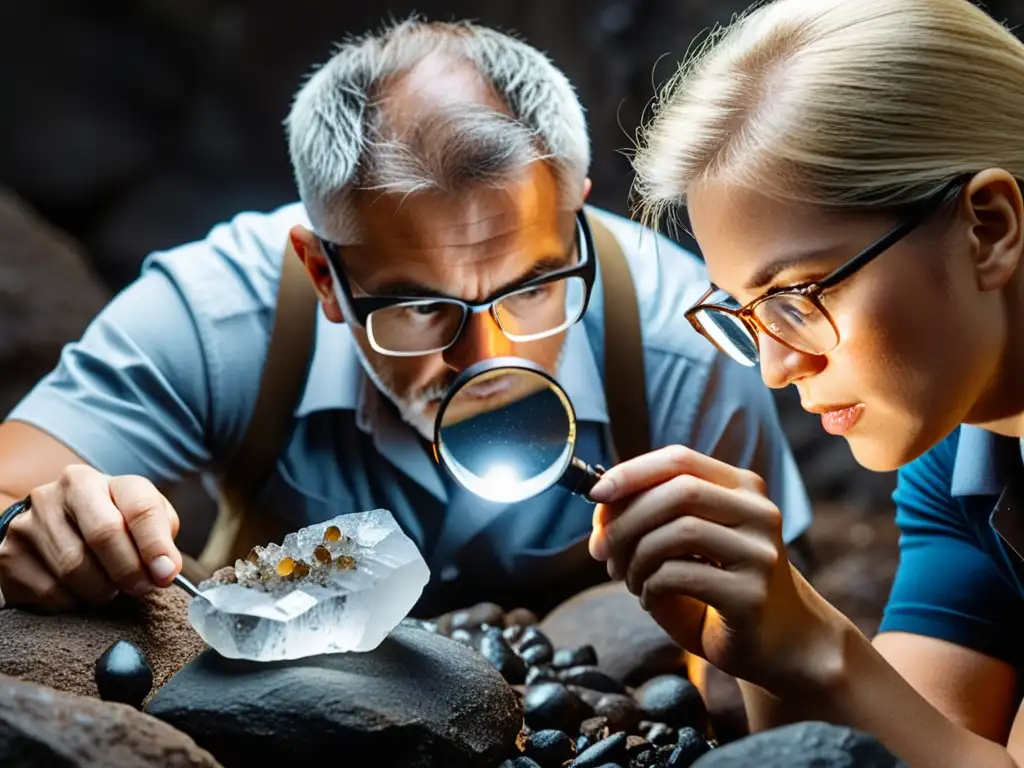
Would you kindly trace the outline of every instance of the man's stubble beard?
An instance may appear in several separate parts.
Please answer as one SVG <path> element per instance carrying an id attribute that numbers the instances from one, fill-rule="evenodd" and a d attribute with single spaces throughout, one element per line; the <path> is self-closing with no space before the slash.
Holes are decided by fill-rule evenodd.
<path id="1" fill-rule="evenodd" d="M 435 418 L 428 418 L 425 414 L 426 409 L 433 401 L 438 401 L 446 395 L 459 373 L 450 370 L 445 376 L 445 382 L 434 382 L 405 398 L 398 396 L 393 387 L 373 365 L 360 344 L 356 343 L 355 348 L 362 367 L 378 391 L 386 397 L 395 407 L 402 421 L 408 424 L 422 437 L 431 442 L 434 438 Z M 564 338 L 552 369 L 549 373 L 556 376 L 565 353 L 565 340 Z"/>

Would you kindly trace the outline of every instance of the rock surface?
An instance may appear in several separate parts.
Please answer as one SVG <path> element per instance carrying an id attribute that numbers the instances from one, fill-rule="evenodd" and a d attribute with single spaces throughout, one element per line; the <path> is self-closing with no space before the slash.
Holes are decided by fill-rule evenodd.
<path id="1" fill-rule="evenodd" d="M 761 768 L 817 768 L 825 766 L 829 768 L 907 768 L 906 764 L 896 757 L 870 735 L 847 728 L 814 721 L 797 723 L 751 735 L 711 751 L 693 763 L 693 768 L 747 768 L 752 765 Z"/>
<path id="2" fill-rule="evenodd" d="M 0 610 L 0 673 L 64 691 L 99 698 L 95 679 L 95 664 L 103 653 L 117 640 L 126 640 L 137 646 L 144 654 L 152 669 L 154 690 L 207 647 L 187 622 L 187 594 L 175 587 L 155 590 L 140 599 L 120 596 L 107 606 L 85 614 L 43 615 L 12 609 Z"/>
<path id="3" fill-rule="evenodd" d="M 623 684 L 634 686 L 655 675 L 667 673 L 685 674 L 685 653 L 640 606 L 638 599 L 627 591 L 621 583 L 612 582 L 591 588 L 570 599 L 555 609 L 542 620 L 539 626 L 557 648 L 574 648 L 585 645 L 592 645 L 599 660 L 599 668 Z"/>
<path id="4" fill-rule="evenodd" d="M 509 753 L 522 727 L 522 710 L 515 692 L 481 655 L 444 637 L 410 626 L 399 626 L 374 652 L 339 654 L 263 664 L 226 659 L 209 650 L 190 663 L 151 698 L 146 711 L 189 734 L 227 766 L 296 765 L 329 755 L 344 763 L 356 750 L 373 755 L 377 765 L 405 765 L 411 768 L 493 766 Z"/>
<path id="5" fill-rule="evenodd" d="M 196 746 L 192 739 L 162 722 L 124 705 L 103 702 L 0 676 L 0 764 L 8 768 L 25 768 L 40 766 L 51 768 L 216 768 L 218 764 L 210 754 Z"/>

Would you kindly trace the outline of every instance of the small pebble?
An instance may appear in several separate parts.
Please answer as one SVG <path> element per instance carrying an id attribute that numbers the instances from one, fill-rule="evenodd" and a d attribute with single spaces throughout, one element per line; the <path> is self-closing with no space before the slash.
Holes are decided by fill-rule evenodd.
<path id="1" fill-rule="evenodd" d="M 654 723 L 645 735 L 648 741 L 658 746 L 673 745 L 677 743 L 677 730 L 663 723 Z"/>
<path id="2" fill-rule="evenodd" d="M 551 661 L 553 655 L 550 646 L 541 643 L 537 643 L 528 647 L 520 647 L 519 657 L 528 665 L 533 666 L 546 664 Z"/>
<path id="3" fill-rule="evenodd" d="M 584 735 L 580 735 L 575 741 L 575 745 L 577 753 L 585 751 L 593 742 L 593 740 Z"/>
<path id="4" fill-rule="evenodd" d="M 539 619 L 535 613 L 525 608 L 519 608 L 509 611 L 503 618 L 503 623 L 505 627 L 516 625 L 520 625 L 524 627 L 533 626 L 539 623 Z"/>
<path id="5" fill-rule="evenodd" d="M 95 680 L 101 699 L 105 701 L 122 703 L 139 709 L 153 687 L 153 672 L 143 653 L 132 643 L 122 640 L 114 643 L 100 656 L 95 665 Z"/>
<path id="6" fill-rule="evenodd" d="M 596 706 L 604 694 L 598 691 L 593 690 L 577 685 L 568 684 L 567 688 L 576 695 L 592 709 Z"/>
<path id="7" fill-rule="evenodd" d="M 693 728 L 684 728 L 679 730 L 679 740 L 666 763 L 666 768 L 688 768 L 699 758 L 711 749 L 704 738 Z"/>
<path id="8" fill-rule="evenodd" d="M 578 731 L 580 724 L 589 713 L 589 708 L 576 696 L 560 683 L 541 683 L 528 689 L 523 701 L 524 719 L 527 726 L 534 731 L 553 729 L 573 734 Z"/>
<path id="9" fill-rule="evenodd" d="M 532 685 L 543 682 L 561 682 L 552 671 L 545 667 L 541 666 L 533 666 L 527 672 L 525 680 L 526 685 Z"/>
<path id="10" fill-rule="evenodd" d="M 544 768 L 532 759 L 526 756 L 521 756 L 516 758 L 504 761 L 499 768 Z"/>
<path id="11" fill-rule="evenodd" d="M 527 739 L 525 747 L 525 754 L 534 760 L 543 768 L 559 768 L 564 763 L 573 759 L 576 754 L 575 746 L 567 734 L 558 730 L 544 730 L 532 733 Z"/>
<path id="12" fill-rule="evenodd" d="M 526 628 L 524 625 L 516 624 L 504 628 L 502 634 L 509 643 L 514 646 L 518 644 L 518 642 Z"/>
<path id="13" fill-rule="evenodd" d="M 703 731 L 707 720 L 707 710 L 699 691 L 690 681 L 680 676 L 668 674 L 655 677 L 643 684 L 636 692 L 636 699 L 648 719 L 661 722 L 676 728 L 690 726 Z"/>
<path id="14" fill-rule="evenodd" d="M 595 666 L 577 666 L 561 671 L 560 676 L 564 683 L 576 685 L 604 693 L 626 694 L 626 690 L 624 685 Z"/>
<path id="15" fill-rule="evenodd" d="M 581 753 L 577 757 L 571 764 L 570 768 L 598 768 L 609 763 L 620 763 L 626 761 L 626 748 L 627 736 L 623 733 L 618 733 L 594 744 Z"/>
<path id="16" fill-rule="evenodd" d="M 509 684 L 520 684 L 524 682 L 526 674 L 526 664 L 515 652 L 502 635 L 502 630 L 497 627 L 490 627 L 483 632 L 479 642 L 479 652 L 498 670 Z"/>
<path id="17" fill-rule="evenodd" d="M 518 653 L 522 654 L 528 649 L 533 647 L 540 646 L 546 649 L 547 657 L 544 661 L 534 663 L 546 663 L 550 661 L 554 653 L 552 644 L 545 634 L 536 626 L 529 626 L 523 632 L 514 647 Z"/>
<path id="18" fill-rule="evenodd" d="M 451 624 L 452 631 L 459 628 L 473 629 L 480 628 L 483 624 L 494 625 L 503 625 L 505 613 L 502 607 L 493 603 L 485 602 L 476 605 L 466 610 L 457 611 L 452 615 Z"/>
<path id="19" fill-rule="evenodd" d="M 596 652 L 592 645 L 584 645 L 573 649 L 566 648 L 555 651 L 551 665 L 557 669 L 566 669 L 577 666 L 598 666 L 598 661 Z"/>
<path id="20" fill-rule="evenodd" d="M 613 731 L 624 731 L 628 733 L 637 733 L 642 711 L 632 697 L 622 694 L 603 694 L 594 706 L 595 715 L 607 717 L 609 728 Z"/>
<path id="21" fill-rule="evenodd" d="M 597 742 L 608 737 L 610 733 L 608 721 L 606 717 L 589 717 L 580 724 L 579 729 L 580 734 L 588 739 L 592 742 Z"/>

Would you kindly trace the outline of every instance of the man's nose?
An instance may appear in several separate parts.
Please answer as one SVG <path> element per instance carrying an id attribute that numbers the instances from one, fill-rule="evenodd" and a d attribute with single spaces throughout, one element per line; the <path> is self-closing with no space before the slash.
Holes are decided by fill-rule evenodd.
<path id="1" fill-rule="evenodd" d="M 444 352 L 444 359 L 447 365 L 458 372 L 482 360 L 512 354 L 512 343 L 501 329 L 490 312 L 470 313 L 460 336 L 452 346 Z"/>
<path id="2" fill-rule="evenodd" d="M 822 355 L 815 355 L 795 350 L 779 342 L 767 334 L 761 333 L 758 340 L 759 346 L 759 360 L 762 379 L 767 386 L 773 389 L 780 389 L 797 381 L 819 373 L 826 366 L 826 357 Z"/>

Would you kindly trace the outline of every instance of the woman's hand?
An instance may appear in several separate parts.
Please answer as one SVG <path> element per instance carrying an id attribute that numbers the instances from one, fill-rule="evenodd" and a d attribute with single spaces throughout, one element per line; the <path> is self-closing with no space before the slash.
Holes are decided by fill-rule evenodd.
<path id="1" fill-rule="evenodd" d="M 776 681 L 814 672 L 806 667 L 823 657 L 817 651 L 830 640 L 829 617 L 834 611 L 788 563 L 781 531 L 781 513 L 767 497 L 764 482 L 756 473 L 734 467 L 677 445 L 652 452 L 611 468 L 594 487 L 590 495 L 598 504 L 589 550 L 596 559 L 607 562 L 611 578 L 623 581 L 657 622 L 685 649 L 702 657 L 725 672 L 772 690 Z"/>

